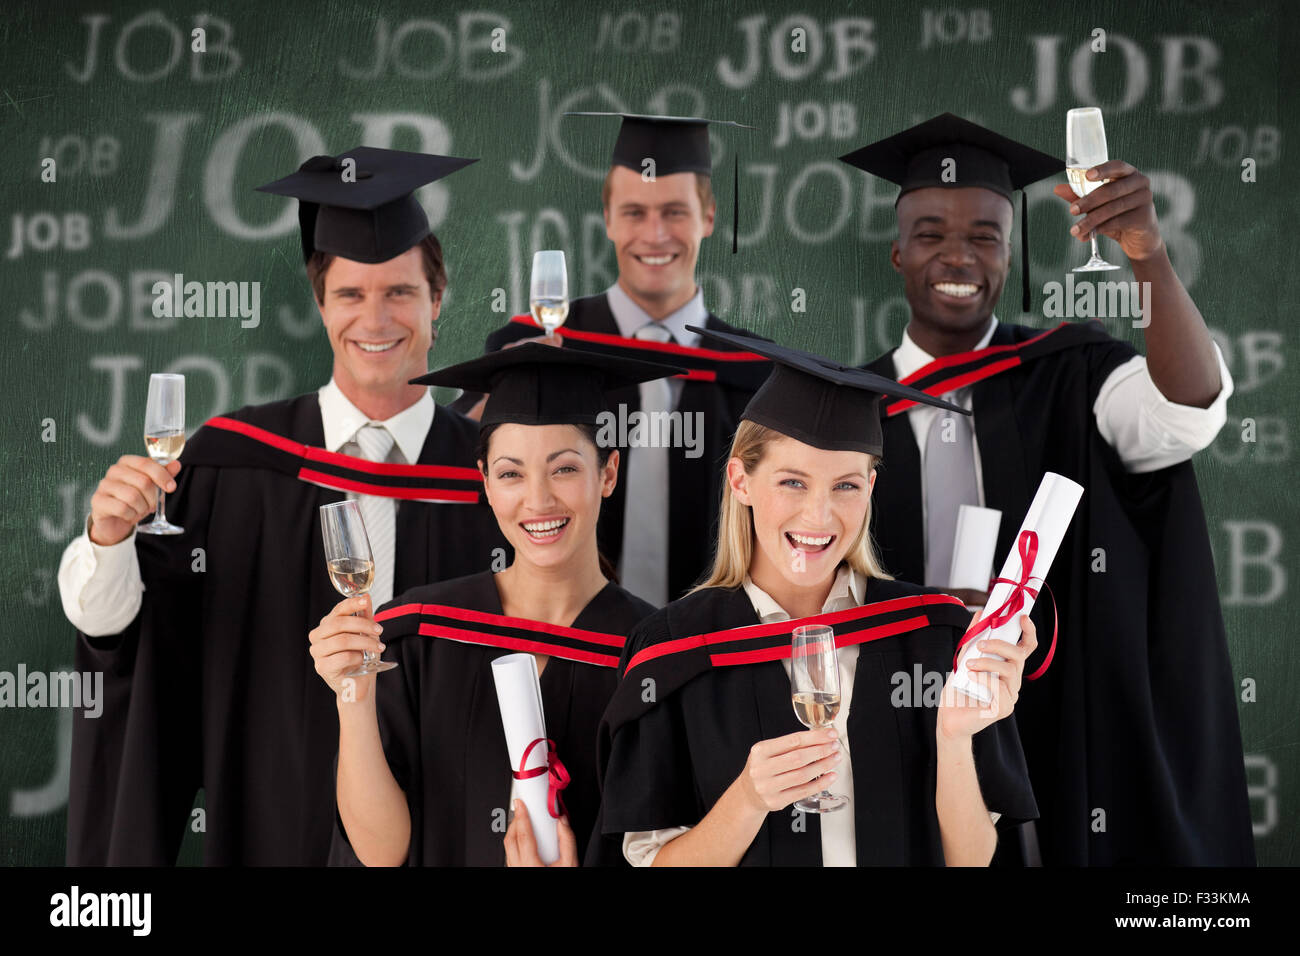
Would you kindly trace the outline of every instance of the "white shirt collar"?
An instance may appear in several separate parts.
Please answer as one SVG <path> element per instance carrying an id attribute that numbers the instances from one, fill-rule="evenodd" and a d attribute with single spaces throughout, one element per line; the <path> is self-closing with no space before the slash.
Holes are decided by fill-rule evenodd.
<path id="1" fill-rule="evenodd" d="M 902 341 L 893 356 L 896 378 L 901 380 L 934 360 L 934 356 L 930 355 L 914 342 L 905 330 Z M 981 340 L 974 349 L 982 349 L 988 345 L 998 324 L 996 317 L 991 315 L 989 326 Z"/>
<path id="2" fill-rule="evenodd" d="M 865 583 L 859 573 L 851 569 L 847 563 L 842 563 L 837 571 L 835 580 L 822 609 L 823 614 L 861 605 L 865 590 Z M 762 624 L 790 620 L 791 616 L 774 599 L 758 586 L 746 575 L 743 582 L 743 588 Z"/>
<path id="3" fill-rule="evenodd" d="M 695 347 L 700 343 L 700 336 L 686 329 L 687 324 L 704 328 L 708 313 L 704 305 L 702 287 L 697 284 L 696 295 L 679 309 L 659 321 L 672 335 L 677 344 Z M 640 307 L 623 289 L 617 281 L 605 292 L 620 333 L 623 337 L 631 338 L 638 329 L 655 320 Z"/>
<path id="4" fill-rule="evenodd" d="M 337 452 L 354 439 L 357 431 L 371 420 L 349 400 L 331 376 L 330 381 L 318 390 L 326 447 L 328 451 Z M 418 461 L 434 416 L 435 404 L 430 393 L 427 389 L 418 401 L 382 423 L 392 435 L 407 464 L 412 464 Z"/>

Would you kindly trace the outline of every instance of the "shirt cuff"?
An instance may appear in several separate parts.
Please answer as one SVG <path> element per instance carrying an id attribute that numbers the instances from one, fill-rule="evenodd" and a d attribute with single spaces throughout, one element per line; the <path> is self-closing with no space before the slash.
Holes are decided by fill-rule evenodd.
<path id="1" fill-rule="evenodd" d="M 91 519 L 88 515 L 82 532 L 97 562 L 105 562 L 105 567 L 114 569 L 125 566 L 135 552 L 134 546 L 137 533 L 134 526 L 126 539 L 112 545 L 101 545 L 94 542 L 89 536 L 91 525 Z"/>
<path id="2" fill-rule="evenodd" d="M 142 603 L 143 585 L 135 543 L 135 530 L 124 540 L 113 545 L 100 545 L 90 540 L 88 532 L 90 520 L 88 515 L 81 534 L 68 545 L 61 561 L 58 578 L 61 599 L 65 614 L 73 625 L 87 636 L 96 637 L 119 633 L 134 619 Z"/>
<path id="3" fill-rule="evenodd" d="M 1211 444 L 1226 421 L 1226 404 L 1234 389 L 1234 384 L 1218 344 L 1213 344 L 1221 381 L 1220 392 L 1207 408 L 1179 404 L 1169 400 L 1159 391 L 1151 377 L 1145 357 L 1136 356 L 1114 370 L 1102 385 L 1093 409 L 1101 437 L 1115 448 L 1128 471 L 1134 473 L 1150 472 L 1184 461 Z"/>
<path id="4" fill-rule="evenodd" d="M 623 853 L 628 862 L 635 867 L 650 867 L 664 845 L 688 831 L 691 827 L 675 827 L 650 831 L 625 833 L 623 843 Z"/>

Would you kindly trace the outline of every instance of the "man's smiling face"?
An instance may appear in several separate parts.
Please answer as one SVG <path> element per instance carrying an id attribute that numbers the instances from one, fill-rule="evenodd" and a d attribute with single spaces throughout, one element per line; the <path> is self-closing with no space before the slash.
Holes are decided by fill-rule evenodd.
<path id="1" fill-rule="evenodd" d="M 913 321 L 942 333 L 964 333 L 983 327 L 996 306 L 1009 270 L 1012 205 L 1006 198 L 989 190 L 976 187 L 953 188 L 931 187 L 909 191 L 898 202 L 899 237 L 891 246 L 891 264 L 902 274 Z"/>
<path id="2" fill-rule="evenodd" d="M 621 283 L 634 298 L 647 303 L 676 303 L 694 294 L 696 265 L 702 240 L 713 233 L 715 207 L 702 208 L 694 173 L 682 172 L 645 180 L 637 171 L 617 165 L 609 176 L 609 199 L 604 212 L 607 235 L 615 247 Z"/>
<path id="3" fill-rule="evenodd" d="M 384 263 L 366 264 L 335 256 L 324 275 L 324 300 L 318 304 L 334 355 L 334 376 L 345 392 L 386 390 L 427 372 L 427 356 L 433 341 L 433 324 L 440 310 L 440 299 L 432 299 L 420 248 L 415 247 Z"/>

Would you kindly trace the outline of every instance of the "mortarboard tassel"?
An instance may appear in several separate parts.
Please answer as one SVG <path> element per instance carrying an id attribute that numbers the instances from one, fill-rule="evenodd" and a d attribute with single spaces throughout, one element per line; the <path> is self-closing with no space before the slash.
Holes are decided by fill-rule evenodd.
<path id="1" fill-rule="evenodd" d="M 1030 268 L 1028 234 L 1028 223 L 1026 190 L 1021 188 L 1021 232 L 1022 254 L 1022 311 L 1027 314 L 1031 311 Z"/>
<path id="2" fill-rule="evenodd" d="M 738 167 L 738 152 L 733 154 L 733 246 L 732 250 L 733 254 L 737 254 L 738 238 L 738 182 L 739 178 Z"/>

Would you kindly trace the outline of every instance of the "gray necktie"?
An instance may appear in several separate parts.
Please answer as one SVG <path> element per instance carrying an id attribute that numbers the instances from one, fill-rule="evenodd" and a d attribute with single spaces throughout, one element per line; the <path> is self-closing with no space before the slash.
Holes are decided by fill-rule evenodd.
<path id="1" fill-rule="evenodd" d="M 626 488 L 624 523 L 620 577 L 623 587 L 657 607 L 667 604 L 669 449 L 660 447 L 639 447 L 629 453 L 629 461 L 623 472 Z M 673 403 L 669 379 L 659 379 L 639 384 L 641 411 L 648 414 L 671 412 Z M 635 331 L 634 338 L 662 342 L 674 341 L 672 335 L 661 323 L 652 322 Z M 645 435 L 655 434 L 652 417 L 643 431 Z"/>
<path id="2" fill-rule="evenodd" d="M 366 495 L 356 495 L 371 549 L 375 568 L 374 580 L 371 590 L 372 606 L 376 609 L 393 597 L 395 553 L 395 502 L 390 498 Z M 377 462 L 387 461 L 394 444 L 393 435 L 382 424 L 370 423 L 359 429 L 354 440 L 361 451 L 361 457 Z"/>
<path id="3" fill-rule="evenodd" d="M 924 489 L 926 508 L 926 542 L 925 585 L 943 588 L 951 586 L 949 579 L 958 511 L 961 504 L 979 505 L 978 498 L 971 427 L 968 416 L 941 409 L 933 416 L 927 437 L 924 467 Z M 942 398 L 957 405 L 954 393 L 947 393 Z"/>

